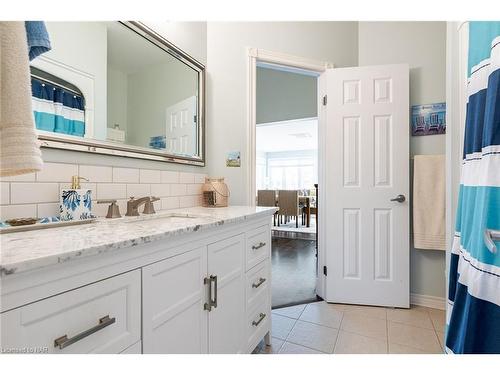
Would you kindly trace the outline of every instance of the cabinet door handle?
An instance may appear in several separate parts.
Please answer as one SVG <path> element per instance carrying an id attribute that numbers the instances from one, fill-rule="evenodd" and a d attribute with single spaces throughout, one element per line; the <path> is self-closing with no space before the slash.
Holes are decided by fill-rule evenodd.
<path id="1" fill-rule="evenodd" d="M 261 242 L 257 245 L 253 245 L 252 248 L 253 250 L 257 250 L 265 246 L 266 244 L 265 242 Z"/>
<path id="2" fill-rule="evenodd" d="M 252 325 L 254 326 L 258 326 L 264 319 L 266 316 L 266 314 L 262 313 L 259 314 L 259 319 L 256 321 L 252 321 Z"/>
<path id="3" fill-rule="evenodd" d="M 252 286 L 253 288 L 257 288 L 261 286 L 266 280 L 266 279 L 261 277 L 257 283 L 253 283 Z"/>
<path id="4" fill-rule="evenodd" d="M 212 304 L 214 308 L 217 308 L 218 298 L 218 277 L 216 276 L 213 277 L 214 285 L 214 299 Z"/>
<path id="5" fill-rule="evenodd" d="M 78 334 L 71 338 L 66 335 L 60 337 L 54 340 L 54 347 L 59 347 L 59 349 L 63 349 L 73 344 L 94 333 L 99 331 L 112 324 L 116 323 L 116 318 L 110 318 L 108 314 L 104 317 L 99 319 L 99 323 L 95 326 Z"/>
<path id="6" fill-rule="evenodd" d="M 204 304 L 204 310 L 211 311 L 213 306 L 215 309 L 217 306 L 217 276 L 211 275 L 210 276 L 210 277 L 204 279 L 204 285 L 208 284 L 209 286 L 209 291 L 208 302 Z M 212 287 L 213 284 L 213 289 Z"/>

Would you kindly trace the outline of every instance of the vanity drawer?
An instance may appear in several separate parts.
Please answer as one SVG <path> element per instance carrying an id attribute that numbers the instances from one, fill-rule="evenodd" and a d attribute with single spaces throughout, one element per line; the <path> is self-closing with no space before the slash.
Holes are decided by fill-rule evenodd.
<path id="1" fill-rule="evenodd" d="M 246 269 L 247 271 L 264 260 L 269 257 L 270 253 L 271 246 L 270 241 L 270 227 L 267 225 L 265 225 L 252 230 L 251 230 L 246 233 Z"/>
<path id="2" fill-rule="evenodd" d="M 1 314 L 1 345 L 3 350 L 14 350 L 22 348 L 39 348 L 44 353 L 119 353 L 141 340 L 141 273 L 139 269 L 116 276 L 24 306 Z"/>
<path id="3" fill-rule="evenodd" d="M 249 351 L 253 350 L 253 349 L 270 329 L 271 311 L 269 303 L 267 298 L 260 298 L 258 302 L 254 308 L 249 310 L 250 311 L 247 315 L 246 325 L 247 349 Z"/>
<path id="4" fill-rule="evenodd" d="M 246 293 L 247 309 L 253 309 L 258 300 L 265 297 L 269 298 L 270 282 L 270 269 L 269 262 L 264 261 L 255 267 L 247 273 L 246 278 Z"/>

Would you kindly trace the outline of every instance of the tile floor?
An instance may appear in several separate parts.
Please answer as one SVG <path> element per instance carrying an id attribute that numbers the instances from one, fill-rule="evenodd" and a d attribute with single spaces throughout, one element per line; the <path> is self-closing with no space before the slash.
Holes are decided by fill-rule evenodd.
<path id="1" fill-rule="evenodd" d="M 443 341 L 445 322 L 445 311 L 417 306 L 413 306 L 409 309 L 399 309 L 365 306 L 329 304 L 322 301 L 308 304 L 294 306 L 273 310 L 272 319 L 272 345 L 267 347 L 261 343 L 256 349 L 255 353 L 282 354 L 322 354 L 326 353 L 343 354 L 443 354 Z"/>

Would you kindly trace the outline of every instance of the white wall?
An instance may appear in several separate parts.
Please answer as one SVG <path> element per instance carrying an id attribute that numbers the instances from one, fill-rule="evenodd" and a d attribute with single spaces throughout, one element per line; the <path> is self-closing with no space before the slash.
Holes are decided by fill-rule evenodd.
<path id="1" fill-rule="evenodd" d="M 357 65 L 358 43 L 357 22 L 268 22 L 238 23 L 208 22 L 207 27 L 207 148 L 210 175 L 225 176 L 231 191 L 230 204 L 245 204 L 249 186 L 245 165 L 247 161 L 246 149 L 248 141 L 247 136 L 247 56 L 246 47 L 260 48 L 334 63 L 337 67 Z M 241 151 L 242 168 L 227 168 L 224 161 L 228 151 Z"/>
<path id="2" fill-rule="evenodd" d="M 207 22 L 182 22 L 156 21 L 148 21 L 143 24 L 145 24 L 153 29 L 170 42 L 193 57 L 200 62 L 205 65 L 207 61 Z"/>
<path id="3" fill-rule="evenodd" d="M 173 59 L 162 64 L 145 67 L 136 73 L 128 74 L 128 121 L 129 125 L 127 139 L 131 144 L 149 148 L 150 137 L 155 136 L 165 135 L 167 122 L 166 113 L 167 108 L 183 100 L 196 95 L 198 86 L 198 72 Z"/>
<path id="4" fill-rule="evenodd" d="M 256 78 L 256 124 L 315 117 L 317 116 L 317 77 L 308 75 L 294 73 L 272 69 L 258 67 Z"/>
<path id="5" fill-rule="evenodd" d="M 119 125 L 120 130 L 125 131 L 126 136 L 127 138 L 127 94 L 128 92 L 127 75 L 121 71 L 113 68 L 108 65 L 107 74 L 107 91 L 108 95 L 107 100 L 107 127 L 113 128 L 115 123 Z"/>
<path id="6" fill-rule="evenodd" d="M 370 65 L 400 63 L 410 63 L 410 105 L 442 102 L 446 101 L 446 22 L 359 22 L 359 66 Z M 410 285 L 412 293 L 441 297 L 445 297 L 445 251 L 422 250 L 414 249 L 412 244 L 411 249 L 411 280 Z M 421 154 L 445 154 L 445 135 L 410 137 L 410 155 Z"/>

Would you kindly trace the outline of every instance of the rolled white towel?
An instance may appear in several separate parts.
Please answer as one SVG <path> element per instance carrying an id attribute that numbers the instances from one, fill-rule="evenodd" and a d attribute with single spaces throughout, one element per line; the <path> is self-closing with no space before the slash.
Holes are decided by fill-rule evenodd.
<path id="1" fill-rule="evenodd" d="M 24 22 L 0 22 L 0 162 L 0 176 L 8 176 L 24 174 L 41 170 L 43 163 L 41 156 L 40 148 L 36 133 L 31 100 L 31 89 L 28 50 Z"/>

